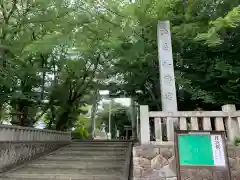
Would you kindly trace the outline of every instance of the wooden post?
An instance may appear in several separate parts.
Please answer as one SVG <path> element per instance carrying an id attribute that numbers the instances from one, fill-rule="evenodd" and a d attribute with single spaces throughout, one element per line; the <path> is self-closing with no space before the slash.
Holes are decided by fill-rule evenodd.
<path id="1" fill-rule="evenodd" d="M 141 144 L 149 144 L 150 142 L 150 134 L 149 117 L 149 109 L 147 105 L 141 105 L 140 108 L 140 134 L 141 138 L 140 136 L 141 141 L 140 139 Z"/>

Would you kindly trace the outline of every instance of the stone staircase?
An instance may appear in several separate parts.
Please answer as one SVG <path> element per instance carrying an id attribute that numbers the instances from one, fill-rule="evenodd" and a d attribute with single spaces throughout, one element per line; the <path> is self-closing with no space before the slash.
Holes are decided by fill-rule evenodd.
<path id="1" fill-rule="evenodd" d="M 15 169 L 9 171 L 5 173 L 0 174 L 0 180 L 123 180 L 122 177 L 123 177 L 125 164 L 128 151 L 129 143 L 125 142 L 90 141 L 88 142 L 73 142 L 69 145 L 64 147 L 45 156 L 41 157 L 34 161 L 27 163 Z"/>

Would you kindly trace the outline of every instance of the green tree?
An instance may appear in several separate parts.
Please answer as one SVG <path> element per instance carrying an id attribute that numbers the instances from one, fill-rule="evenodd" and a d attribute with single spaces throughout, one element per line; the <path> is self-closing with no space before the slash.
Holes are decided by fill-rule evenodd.
<path id="1" fill-rule="evenodd" d="M 107 31 L 101 32 L 96 30 L 101 22 L 93 19 L 97 14 L 97 8 L 92 2 L 72 1 L 67 0 L 51 1 L 40 0 L 34 1 L 4 1 L 0 1 L 2 18 L 1 34 L 0 38 L 1 42 L 1 82 L 0 105 L 7 103 L 11 105 L 12 109 L 12 124 L 24 126 L 33 126 L 46 112 L 50 111 L 51 115 L 52 121 L 56 121 L 56 129 L 63 130 L 73 125 L 71 118 L 76 119 L 78 112 L 78 107 L 86 104 L 87 98 L 97 86 L 107 59 L 108 48 L 110 41 Z M 92 8 L 92 11 L 86 11 Z"/>
<path id="2" fill-rule="evenodd" d="M 239 35 L 238 22 L 239 0 L 232 1 L 228 0 L 218 1 L 199 0 L 186 2 L 169 0 L 165 1 L 150 0 L 142 1 L 138 0 L 133 3 L 127 3 L 119 9 L 112 4 L 115 16 L 113 21 L 116 27 L 121 27 L 125 29 L 131 29 L 131 34 L 127 30 L 123 32 L 126 36 L 122 36 L 121 41 L 111 55 L 116 59 L 113 67 L 110 72 L 114 77 L 109 86 L 113 92 L 124 93 L 132 97 L 141 104 L 148 104 L 152 110 L 161 109 L 161 103 L 158 66 L 157 41 L 157 21 L 167 19 L 171 21 L 173 52 L 177 87 L 178 103 L 179 110 L 192 110 L 197 107 L 201 107 L 206 110 L 209 109 L 218 109 L 222 105 L 228 103 L 233 103 L 239 105 L 238 90 L 238 80 L 239 66 L 236 60 L 239 55 L 239 50 L 238 39 Z M 124 21 L 124 27 L 120 22 Z M 206 31 L 211 28 L 207 35 Z M 218 38 L 220 33 L 222 37 Z M 206 41 L 200 41 L 202 39 Z"/>
<path id="3" fill-rule="evenodd" d="M 131 97 L 140 104 L 148 104 L 152 110 L 161 110 L 161 102 L 158 65 L 157 36 L 156 28 L 158 20 L 170 20 L 171 24 L 173 51 L 176 79 L 178 102 L 179 110 L 194 110 L 197 106 L 207 110 L 218 109 L 222 104 L 233 103 L 240 107 L 239 80 L 240 65 L 237 60 L 239 56 L 239 0 L 189 0 L 184 3 L 180 0 L 151 0 L 121 1 L 113 0 L 97 1 L 55 0 L 51 1 L 43 0 L 33 0 L 14 1 L 1 0 L 0 5 L 0 16 L 1 20 L 0 33 L 0 107 L 10 106 L 12 120 L 12 124 L 24 126 L 32 126 L 42 117 L 48 116 L 48 129 L 67 130 L 74 126 L 80 114 L 80 108 L 92 103 L 94 91 L 101 89 L 109 89 L 111 93 L 122 94 Z"/>

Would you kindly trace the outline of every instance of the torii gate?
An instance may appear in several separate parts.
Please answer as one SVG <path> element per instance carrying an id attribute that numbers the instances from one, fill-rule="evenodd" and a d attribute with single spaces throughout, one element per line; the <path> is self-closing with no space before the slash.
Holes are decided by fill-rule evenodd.
<path id="1" fill-rule="evenodd" d="M 100 90 L 97 90 L 94 94 L 93 101 L 94 101 L 90 111 L 91 117 L 91 137 L 94 138 L 95 124 L 95 116 L 97 109 L 97 105 L 100 99 L 99 98 L 101 95 L 99 93 Z M 136 106 L 134 100 L 131 98 L 130 97 L 131 101 L 130 107 L 131 109 L 131 121 L 132 127 L 131 125 L 132 133 L 132 138 L 134 141 L 137 137 L 137 117 Z M 110 92 L 107 96 L 111 99 L 116 98 L 122 98 L 120 97 L 128 98 L 124 95 L 116 94 L 111 94 Z M 111 112 L 110 112 L 109 113 L 109 129 L 111 126 Z M 108 135 L 111 136 L 110 129 L 108 131 Z M 111 106 L 111 101 L 109 105 Z M 106 96 L 105 94 L 104 96 Z M 110 108 L 112 107 L 108 107 Z M 109 108 L 109 112 L 110 110 Z"/>

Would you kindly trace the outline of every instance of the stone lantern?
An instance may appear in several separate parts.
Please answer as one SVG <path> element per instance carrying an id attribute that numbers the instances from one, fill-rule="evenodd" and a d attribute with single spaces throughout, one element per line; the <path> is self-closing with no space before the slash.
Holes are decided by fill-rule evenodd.
<path id="1" fill-rule="evenodd" d="M 100 126 L 100 128 L 101 132 L 102 132 L 106 133 L 106 129 L 105 131 L 106 126 L 103 122 Z"/>

